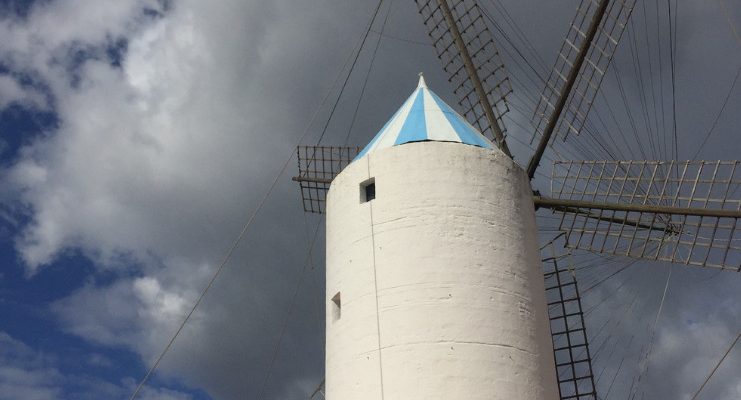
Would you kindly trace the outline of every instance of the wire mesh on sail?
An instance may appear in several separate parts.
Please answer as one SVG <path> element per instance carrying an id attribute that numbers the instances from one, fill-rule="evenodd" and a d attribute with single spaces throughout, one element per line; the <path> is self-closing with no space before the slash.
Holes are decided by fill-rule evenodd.
<path id="1" fill-rule="evenodd" d="M 560 137 L 564 140 L 572 133 L 578 135 L 583 128 L 599 88 L 632 12 L 636 0 L 611 0 L 576 79 L 554 131 L 552 138 Z M 539 100 L 533 118 L 533 124 L 536 128 L 530 144 L 541 136 L 552 115 L 568 76 L 586 36 L 586 32 L 599 5 L 599 0 L 582 0 L 573 19 Z"/>
<path id="2" fill-rule="evenodd" d="M 547 302 L 560 399 L 589 400 L 595 400 L 596 396 L 592 365 L 583 314 L 580 294 L 572 266 L 570 255 L 563 247 L 563 237 L 559 236 L 541 249 Z"/>
<path id="3" fill-rule="evenodd" d="M 737 216 L 706 216 L 692 210 L 716 210 L 720 214 L 737 214 L 741 209 L 741 173 L 738 161 L 687 161 L 683 162 L 637 161 L 557 161 L 554 165 L 551 191 L 554 198 L 605 204 L 618 204 L 664 206 L 679 209 L 678 213 L 603 210 L 584 208 L 562 213 L 559 228 L 567 233 L 568 247 L 651 260 L 659 260 L 690 265 L 741 271 L 741 232 Z"/>
<path id="4" fill-rule="evenodd" d="M 304 211 L 322 214 L 325 210 L 326 194 L 331 182 L 357 155 L 360 151 L 360 147 L 316 146 L 297 146 L 297 153 L 299 174 L 292 179 L 300 183 Z"/>
<path id="5" fill-rule="evenodd" d="M 491 33 L 486 24 L 480 8 L 475 0 L 448 0 L 448 5 L 470 56 L 502 132 L 506 132 L 502 118 L 509 110 L 506 97 L 513 90 Z M 487 119 L 483 107 L 465 67 L 464 61 L 438 2 L 446 0 L 415 0 L 434 47 L 452 84 L 465 118 L 481 132 L 491 138 L 496 138 Z"/>

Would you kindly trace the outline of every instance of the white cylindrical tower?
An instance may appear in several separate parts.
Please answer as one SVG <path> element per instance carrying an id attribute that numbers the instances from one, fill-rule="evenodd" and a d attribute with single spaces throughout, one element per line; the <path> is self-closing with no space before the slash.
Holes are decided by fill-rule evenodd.
<path id="1" fill-rule="evenodd" d="M 484 138 L 422 84 L 362 154 L 333 181 L 327 199 L 327 283 L 326 398 L 330 400 L 494 399 L 509 400 L 550 400 L 558 397 L 530 184 L 523 170 L 489 142 L 472 143 Z M 455 133 L 458 140 L 440 141 L 446 130 Z"/>

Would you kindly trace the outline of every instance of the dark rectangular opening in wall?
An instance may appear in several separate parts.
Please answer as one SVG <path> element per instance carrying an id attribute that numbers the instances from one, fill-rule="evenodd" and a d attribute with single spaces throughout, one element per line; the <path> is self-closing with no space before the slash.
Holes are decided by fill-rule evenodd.
<path id="1" fill-rule="evenodd" d="M 373 178 L 372 178 L 360 184 L 360 197 L 361 203 L 367 202 L 375 199 L 376 195 L 375 187 L 375 183 Z"/>
<path id="2" fill-rule="evenodd" d="M 369 201 L 375 199 L 375 185 L 376 184 L 372 183 L 365 187 L 365 193 L 366 201 Z"/>

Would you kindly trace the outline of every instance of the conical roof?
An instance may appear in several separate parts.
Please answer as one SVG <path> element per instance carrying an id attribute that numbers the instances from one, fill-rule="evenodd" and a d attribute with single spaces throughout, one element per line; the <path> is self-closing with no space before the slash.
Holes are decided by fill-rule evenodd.
<path id="1" fill-rule="evenodd" d="M 407 143 L 423 141 L 433 141 L 454 142 L 488 148 L 494 148 L 494 144 L 469 123 L 465 118 L 456 112 L 427 87 L 422 74 L 416 89 L 411 95 L 364 149 L 357 155 L 356 160 L 377 150 Z"/>

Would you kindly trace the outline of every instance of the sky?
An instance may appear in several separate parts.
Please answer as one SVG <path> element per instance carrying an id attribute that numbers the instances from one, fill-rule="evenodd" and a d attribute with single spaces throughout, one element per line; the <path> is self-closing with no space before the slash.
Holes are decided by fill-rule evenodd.
<path id="1" fill-rule="evenodd" d="M 299 190 L 291 180 L 296 144 L 365 145 L 416 87 L 418 73 L 424 71 L 428 86 L 451 104 L 456 103 L 412 0 L 385 1 L 330 121 L 329 115 L 349 68 L 346 62 L 358 45 L 377 3 L 372 1 L 114 0 L 93 2 L 77 0 L 0 1 L 0 225 L 0 399 L 127 399 L 184 317 L 275 180 L 275 186 L 217 280 L 139 397 L 145 399 L 306 399 L 323 378 L 324 300 L 322 217 L 303 214 Z M 741 87 L 732 86 L 741 65 L 741 5 L 728 0 L 638 1 L 632 20 L 589 119 L 598 129 L 597 115 L 618 114 L 601 133 L 626 140 L 615 149 L 628 158 L 674 158 L 649 149 L 649 136 L 670 133 L 671 99 L 667 3 L 676 14 L 675 88 L 678 159 L 735 159 L 741 152 L 738 129 L 741 123 Z M 579 254 L 581 287 L 595 287 L 584 294 L 600 398 L 628 398 L 632 384 L 645 399 L 690 399 L 741 329 L 741 274 L 640 262 L 605 280 L 630 260 Z M 501 0 L 480 2 L 503 31 L 493 29 L 513 84 L 513 110 L 506 119 L 515 160 L 523 165 L 529 157 L 531 103 L 542 87 L 515 47 L 541 75 L 547 75 L 578 1 Z M 698 399 L 741 399 L 741 347 L 734 348 Z M 565 155 L 609 157 L 599 149 L 583 150 L 577 137 L 562 145 L 564 153 L 549 152 L 546 164 Z M 658 100 L 643 114 L 640 80 L 648 82 Z M 538 176 L 535 186 L 547 193 L 549 182 Z M 650 346 L 648 362 L 640 363 Z M 321 232 L 312 246 L 313 231 Z"/>

